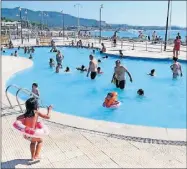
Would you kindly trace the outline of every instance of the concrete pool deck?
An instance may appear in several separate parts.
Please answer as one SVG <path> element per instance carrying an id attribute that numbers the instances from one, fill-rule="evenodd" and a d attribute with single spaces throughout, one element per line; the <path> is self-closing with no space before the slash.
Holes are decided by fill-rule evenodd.
<path id="1" fill-rule="evenodd" d="M 42 154 L 44 158 L 40 163 L 33 164 L 32 167 L 41 168 L 47 167 L 51 168 L 66 167 L 83 167 L 81 168 L 90 167 L 115 167 L 119 168 L 140 167 L 170 167 L 182 168 L 186 167 L 186 129 L 173 129 L 155 128 L 149 127 L 128 125 L 102 121 L 93 120 L 54 112 L 50 121 L 46 121 L 47 124 L 52 132 L 46 138 Z M 12 166 L 20 168 L 23 167 L 31 167 L 27 165 L 27 160 L 24 160 L 25 157 L 30 159 L 29 147 L 29 143 L 25 140 L 11 126 L 17 115 L 12 113 L 18 111 L 6 109 L 2 111 L 4 115 L 10 111 L 12 115 L 2 116 L 2 139 L 3 143 L 2 160 L 2 168 L 9 168 Z M 32 61 L 21 57 L 7 57 L 2 57 L 2 91 L 5 91 L 5 85 L 7 80 L 15 73 L 32 66 Z M 8 103 L 3 92 L 2 95 L 2 101 L 6 106 Z M 13 104 L 15 104 L 15 97 L 10 94 Z M 14 143 L 20 145 L 16 147 L 13 147 Z"/>

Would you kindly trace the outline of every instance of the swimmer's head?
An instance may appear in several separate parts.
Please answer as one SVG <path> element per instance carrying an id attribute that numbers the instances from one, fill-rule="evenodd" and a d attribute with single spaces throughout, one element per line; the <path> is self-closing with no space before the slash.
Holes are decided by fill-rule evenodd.
<path id="1" fill-rule="evenodd" d="M 90 60 L 93 60 L 94 56 L 93 55 L 89 55 Z"/>
<path id="2" fill-rule="evenodd" d="M 37 88 L 38 86 L 38 84 L 37 83 L 33 83 L 32 86 L 32 87 Z"/>
<path id="3" fill-rule="evenodd" d="M 54 59 L 50 58 L 50 62 L 53 62 L 53 60 Z"/>
<path id="4" fill-rule="evenodd" d="M 97 69 L 98 73 L 101 69 L 99 66 Z"/>
<path id="5" fill-rule="evenodd" d="M 107 58 L 108 58 L 107 54 L 106 57 Z"/>
<path id="6" fill-rule="evenodd" d="M 152 69 L 150 73 L 152 75 L 154 75 L 155 71 L 155 69 Z"/>
<path id="7" fill-rule="evenodd" d="M 93 50 L 93 53 L 95 53 L 95 50 Z"/>
<path id="8" fill-rule="evenodd" d="M 138 95 L 143 96 L 144 94 L 144 90 L 143 89 L 139 89 L 137 92 Z"/>
<path id="9" fill-rule="evenodd" d="M 176 62 L 177 62 L 178 58 L 177 57 L 173 57 L 173 61 Z"/>
<path id="10" fill-rule="evenodd" d="M 99 58 L 98 60 L 99 64 L 101 61 Z"/>
<path id="11" fill-rule="evenodd" d="M 70 68 L 68 67 L 66 67 L 66 71 L 70 71 Z"/>
<path id="12" fill-rule="evenodd" d="M 121 63 L 120 60 L 118 60 L 114 63 L 116 63 L 116 66 L 120 66 Z"/>
<path id="13" fill-rule="evenodd" d="M 83 65 L 82 64 L 81 69 L 84 69 L 86 67 Z"/>

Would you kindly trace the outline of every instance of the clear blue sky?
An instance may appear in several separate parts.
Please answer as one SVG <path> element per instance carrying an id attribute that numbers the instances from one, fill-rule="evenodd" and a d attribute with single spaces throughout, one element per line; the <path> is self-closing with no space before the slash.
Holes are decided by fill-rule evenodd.
<path id="1" fill-rule="evenodd" d="M 99 8 L 102 3 L 104 7 L 102 11 L 102 19 L 108 23 L 126 24 L 135 25 L 146 25 L 150 26 L 152 25 L 161 26 L 165 26 L 166 22 L 167 6 L 167 1 L 31 1 L 33 2 L 25 1 L 14 1 L 10 2 L 6 1 L 2 1 L 2 8 L 12 8 L 20 6 L 24 8 L 28 8 L 33 10 L 56 11 L 61 12 L 59 11 L 64 10 L 64 13 L 70 14 L 77 17 L 77 9 L 74 8 L 74 4 L 79 3 L 83 6 L 80 11 L 80 17 L 99 20 Z M 171 25 L 174 25 L 186 27 L 186 12 L 187 2 L 183 1 L 172 1 L 172 16 Z"/>

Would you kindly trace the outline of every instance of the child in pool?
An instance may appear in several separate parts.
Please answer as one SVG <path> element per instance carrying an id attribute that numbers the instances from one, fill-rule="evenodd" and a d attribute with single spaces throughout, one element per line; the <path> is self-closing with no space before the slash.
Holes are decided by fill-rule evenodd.
<path id="1" fill-rule="evenodd" d="M 80 72 L 86 71 L 87 71 L 87 70 L 83 64 L 81 67 L 76 68 L 76 69 L 82 71 Z"/>
<path id="2" fill-rule="evenodd" d="M 32 54 L 30 54 L 29 59 L 30 59 L 34 58 L 32 56 Z"/>
<path id="3" fill-rule="evenodd" d="M 137 93 L 139 96 L 143 96 L 144 94 L 144 90 L 143 89 L 139 89 L 137 92 Z"/>
<path id="4" fill-rule="evenodd" d="M 67 69 L 63 72 L 70 72 L 70 68 L 68 67 L 65 68 Z"/>
<path id="5" fill-rule="evenodd" d="M 98 67 L 97 70 L 97 74 L 102 74 L 104 72 L 101 71 L 101 67 Z"/>
<path id="6" fill-rule="evenodd" d="M 106 56 L 102 57 L 103 59 L 107 59 L 108 58 L 107 54 Z"/>
<path id="7" fill-rule="evenodd" d="M 50 59 L 49 64 L 51 68 L 55 66 L 54 60 L 51 58 Z"/>
<path id="8" fill-rule="evenodd" d="M 155 69 L 152 69 L 150 73 L 147 75 L 154 76 L 155 76 Z"/>
<path id="9" fill-rule="evenodd" d="M 106 98 L 105 99 L 104 104 L 103 102 L 103 106 L 108 108 L 114 105 L 120 104 L 119 103 L 119 101 L 117 101 L 117 93 L 115 92 L 110 92 L 112 93 L 108 93 Z"/>
<path id="10" fill-rule="evenodd" d="M 33 93 L 39 97 L 40 94 L 39 93 L 38 84 L 37 83 L 33 83 L 32 86 L 32 93 Z"/>

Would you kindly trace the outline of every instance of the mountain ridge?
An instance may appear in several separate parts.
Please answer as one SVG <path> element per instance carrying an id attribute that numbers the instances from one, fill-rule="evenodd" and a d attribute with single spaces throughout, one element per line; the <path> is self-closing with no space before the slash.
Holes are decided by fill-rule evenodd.
<path id="1" fill-rule="evenodd" d="M 48 15 L 48 17 L 44 16 L 43 23 L 46 24 L 46 21 L 49 27 L 62 27 L 62 14 L 61 12 L 53 11 L 47 11 L 33 10 L 26 8 L 22 8 L 22 15 L 25 16 L 24 13 L 25 10 L 27 10 L 27 14 L 28 18 L 29 21 L 41 23 L 42 21 L 42 17 L 40 16 L 41 12 L 47 13 Z M 156 30 L 161 29 L 161 30 L 165 29 L 165 26 L 142 26 L 123 24 L 111 24 L 107 23 L 104 21 L 102 21 L 102 26 L 105 27 L 116 28 L 120 28 L 139 29 L 154 29 Z M 3 17 L 14 20 L 19 20 L 19 17 L 15 15 L 19 14 L 19 7 L 14 7 L 16 8 L 2 8 L 1 13 L 2 11 L 2 17 Z M 80 26 L 91 27 L 99 27 L 100 23 L 99 21 L 95 19 L 81 18 L 79 19 L 80 23 Z M 69 14 L 64 14 L 64 23 L 65 27 L 75 26 L 76 28 L 77 24 L 77 17 L 73 16 Z M 182 27 L 176 26 L 171 26 L 171 29 L 174 30 L 180 30 L 187 29 Z"/>

